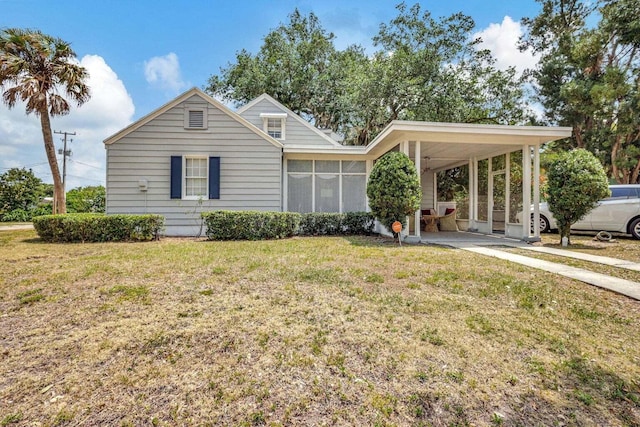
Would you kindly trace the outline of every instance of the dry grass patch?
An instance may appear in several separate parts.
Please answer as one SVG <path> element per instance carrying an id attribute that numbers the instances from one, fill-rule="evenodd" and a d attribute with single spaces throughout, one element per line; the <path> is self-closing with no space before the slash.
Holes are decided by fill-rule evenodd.
<path id="1" fill-rule="evenodd" d="M 636 240 L 630 237 L 622 236 L 614 236 L 611 242 L 605 242 L 594 240 L 594 233 L 589 234 L 585 233 L 581 234 L 571 234 L 571 244 L 567 249 L 573 251 L 587 253 L 593 255 L 605 256 L 627 260 L 635 262 L 640 262 L 640 240 Z M 549 247 L 563 249 L 560 243 L 560 238 L 558 234 L 543 233 L 541 237 L 543 245 Z"/>
<path id="2" fill-rule="evenodd" d="M 4 425 L 272 425 L 598 425 L 639 425 L 640 419 L 639 303 L 600 289 L 524 267 L 462 251 L 426 246 L 397 246 L 381 238 L 304 238 L 259 242 L 208 242 L 168 238 L 159 242 L 57 245 L 41 243 L 32 231 L 0 232 L 0 419 Z"/>

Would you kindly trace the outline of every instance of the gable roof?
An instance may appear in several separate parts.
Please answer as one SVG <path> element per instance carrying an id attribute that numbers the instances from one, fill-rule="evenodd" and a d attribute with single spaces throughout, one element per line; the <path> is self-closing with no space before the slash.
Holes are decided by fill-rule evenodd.
<path id="1" fill-rule="evenodd" d="M 271 137 L 242 117 L 238 114 L 234 112 L 220 102 L 209 96 L 199 89 L 195 87 L 187 91 L 123 129 L 107 138 L 102 142 L 106 145 L 113 144 L 161 115 L 185 101 L 194 96 L 198 96 L 206 102 L 215 107 L 237 122 L 241 124 L 254 133 L 273 145 L 278 148 L 283 148 L 283 144 Z"/>
<path id="2" fill-rule="evenodd" d="M 239 115 L 250 109 L 262 101 L 265 100 L 276 106 L 278 108 L 286 112 L 288 116 L 289 116 L 326 141 L 337 147 L 342 147 L 343 145 L 333 139 L 294 112 L 266 93 L 263 94 L 236 110 Z"/>

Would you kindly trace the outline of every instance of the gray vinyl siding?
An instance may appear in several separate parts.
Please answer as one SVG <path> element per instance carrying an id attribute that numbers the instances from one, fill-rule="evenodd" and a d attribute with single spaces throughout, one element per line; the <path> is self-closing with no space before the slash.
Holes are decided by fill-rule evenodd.
<path id="1" fill-rule="evenodd" d="M 200 212 L 212 210 L 281 210 L 282 154 L 281 150 L 238 121 L 195 96 L 150 121 L 114 143 L 107 146 L 107 213 L 156 213 L 165 216 L 165 234 L 176 236 L 195 236 L 200 230 Z M 195 201 L 170 198 L 170 157 L 189 155 L 220 156 L 220 199 Z M 184 103 L 207 107 L 208 130 L 184 130 Z M 148 192 L 139 191 L 138 182 L 141 178 L 148 181 Z"/>
<path id="2" fill-rule="evenodd" d="M 280 141 L 284 145 L 290 144 L 303 145 L 325 146 L 332 147 L 334 145 L 316 133 L 316 132 L 289 115 L 286 120 L 285 125 L 285 139 Z M 263 129 L 263 120 L 259 115 L 265 113 L 287 113 L 278 106 L 273 104 L 267 99 L 263 99 L 247 110 L 241 113 L 241 116 L 260 129 Z"/>

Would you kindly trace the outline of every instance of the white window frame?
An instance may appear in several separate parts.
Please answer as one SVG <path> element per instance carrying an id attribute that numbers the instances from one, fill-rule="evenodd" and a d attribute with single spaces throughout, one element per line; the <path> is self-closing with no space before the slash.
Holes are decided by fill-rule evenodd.
<path id="1" fill-rule="evenodd" d="M 206 155 L 183 155 L 182 176 L 182 188 L 183 200 L 193 200 L 208 199 L 209 195 L 209 157 Z M 198 195 L 187 195 L 187 179 L 189 178 L 202 179 L 202 176 L 196 177 L 187 177 L 187 160 L 205 160 L 205 175 L 204 177 L 206 181 L 205 191 L 204 194 Z"/>
<path id="2" fill-rule="evenodd" d="M 184 128 L 190 130 L 208 130 L 208 110 L 206 106 L 199 105 L 185 104 L 184 111 Z M 203 112 L 203 126 L 199 127 L 194 127 L 190 126 L 190 116 L 191 112 Z"/>
<path id="3" fill-rule="evenodd" d="M 322 159 L 294 158 L 286 160 L 286 171 L 287 181 L 289 175 L 311 175 L 311 194 L 312 208 L 311 212 L 317 212 L 316 207 L 316 180 L 318 175 L 338 175 L 339 180 L 338 193 L 339 213 L 344 213 L 343 198 L 343 176 L 365 176 L 365 184 L 368 177 L 367 164 L 365 160 L 346 159 Z M 293 160 L 311 161 L 311 172 L 292 172 L 288 170 L 288 161 Z M 316 172 L 316 161 L 323 161 L 325 160 L 338 161 L 339 165 L 338 172 Z M 350 162 L 353 161 L 363 162 L 365 165 L 365 172 L 348 172 L 344 171 L 343 166 L 345 162 Z M 289 202 L 287 194 L 285 204 L 285 208 L 288 212 L 289 208 L 288 204 Z M 365 210 L 368 210 L 368 200 L 365 193 Z"/>
<path id="4" fill-rule="evenodd" d="M 269 120 L 280 120 L 281 126 L 281 137 L 272 137 L 277 140 L 281 140 L 282 141 L 286 139 L 286 123 L 287 113 L 261 113 L 260 116 L 263 122 L 263 131 L 269 135 L 269 125 L 268 127 Z"/>

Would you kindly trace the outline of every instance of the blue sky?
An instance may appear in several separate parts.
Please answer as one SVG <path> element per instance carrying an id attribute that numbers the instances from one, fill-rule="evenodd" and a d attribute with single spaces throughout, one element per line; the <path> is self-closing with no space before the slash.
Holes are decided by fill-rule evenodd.
<path id="1" fill-rule="evenodd" d="M 297 8 L 304 13 L 315 12 L 325 29 L 335 34 L 337 47 L 342 48 L 355 43 L 371 50 L 371 38 L 377 33 L 379 24 L 391 20 L 396 14 L 396 1 L 348 1 L 344 0 L 300 1 L 154 1 L 0 0 L 0 27 L 34 28 L 70 42 L 79 59 L 91 73 L 92 100 L 66 117 L 53 120 L 53 129 L 77 132 L 71 147 L 73 153 L 68 168 L 67 190 L 78 186 L 104 184 L 104 151 L 102 140 L 193 86 L 202 88 L 209 77 L 234 60 L 236 51 L 245 49 L 253 53 L 257 52 L 265 35 L 272 29 L 288 20 L 287 15 Z M 478 33 L 497 58 L 500 66 L 515 65 L 521 67 L 533 64 L 531 55 L 517 53 L 514 44 L 521 32 L 519 21 L 523 16 L 536 16 L 540 6 L 533 0 L 451 0 L 446 1 L 420 1 L 421 6 L 437 18 L 461 11 L 474 18 Z M 29 167 L 46 182 L 52 182 L 44 153 L 38 118 L 25 115 L 21 105 L 10 112 L 3 103 L 0 107 L 0 173 L 12 167 Z"/>

